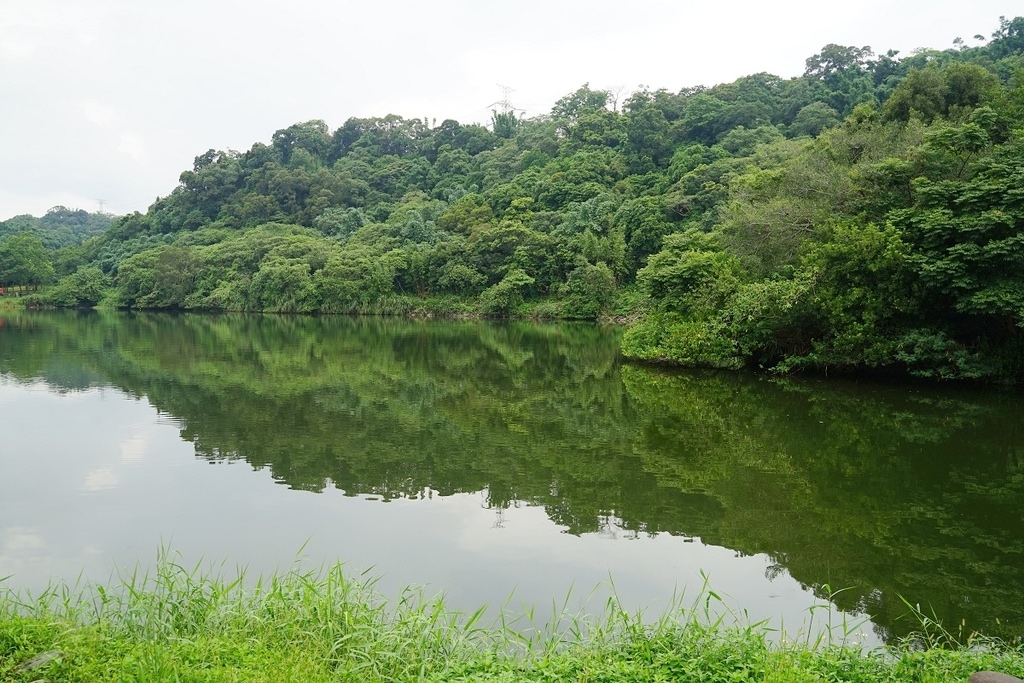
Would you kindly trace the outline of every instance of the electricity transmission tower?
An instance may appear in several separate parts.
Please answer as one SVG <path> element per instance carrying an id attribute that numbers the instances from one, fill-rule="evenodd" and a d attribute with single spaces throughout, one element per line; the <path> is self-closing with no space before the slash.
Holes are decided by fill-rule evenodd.
<path id="1" fill-rule="evenodd" d="M 509 99 L 510 93 L 514 92 L 514 89 L 509 86 L 501 84 L 497 84 L 498 88 L 500 88 L 502 92 L 502 99 L 488 105 L 488 109 L 492 109 L 500 105 L 502 114 L 507 114 L 515 112 L 525 112 L 525 110 L 516 108 Z"/>

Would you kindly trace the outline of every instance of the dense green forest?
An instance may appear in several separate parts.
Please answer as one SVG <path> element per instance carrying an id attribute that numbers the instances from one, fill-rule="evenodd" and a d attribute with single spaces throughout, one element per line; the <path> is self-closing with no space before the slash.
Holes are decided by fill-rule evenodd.
<path id="1" fill-rule="evenodd" d="M 64 273 L 80 264 L 80 257 L 66 248 L 77 246 L 92 238 L 98 238 L 111 227 L 114 217 L 109 214 L 73 210 L 63 206 L 54 206 L 43 216 L 19 215 L 4 221 L 0 221 L 0 287 L 17 285 L 34 288 L 53 282 L 59 272 Z M 65 262 L 68 258 L 72 259 L 71 263 Z"/>
<path id="2" fill-rule="evenodd" d="M 622 101 L 585 85 L 557 101 L 548 115 L 529 118 L 495 110 L 489 126 L 401 118 L 351 118 L 333 132 L 320 120 L 290 125 L 245 152 L 208 150 L 149 211 L 119 218 L 103 235 L 50 252 L 56 284 L 36 302 L 67 307 L 107 303 L 130 308 L 346 313 L 449 314 L 627 320 L 622 352 L 634 359 L 726 368 L 883 370 L 929 377 L 1018 381 L 1024 377 L 1024 19 L 1001 19 L 991 39 L 970 47 L 958 37 L 951 49 L 877 54 L 869 48 L 830 44 L 807 60 L 804 75 L 786 80 L 763 72 L 711 87 L 636 91 Z M 10 279 L 11 242 L 0 242 L 0 281 Z"/>
<path id="3" fill-rule="evenodd" d="M 20 233 L 27 233 L 37 238 L 46 249 L 55 250 L 80 244 L 90 238 L 102 235 L 112 224 L 114 216 L 104 213 L 90 213 L 80 209 L 70 209 L 64 206 L 54 206 L 43 216 L 38 218 L 27 214 L 16 216 L 4 221 L 0 221 L 0 241 Z"/>

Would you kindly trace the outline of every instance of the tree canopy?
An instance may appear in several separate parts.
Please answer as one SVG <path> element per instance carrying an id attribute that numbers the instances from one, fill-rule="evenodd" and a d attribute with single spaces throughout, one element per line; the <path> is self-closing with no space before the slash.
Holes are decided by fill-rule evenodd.
<path id="1" fill-rule="evenodd" d="M 878 370 L 962 379 L 1021 379 L 1024 342 L 1024 284 L 1020 280 L 1021 200 L 1024 103 L 1022 18 L 1002 19 L 989 41 L 968 47 L 959 39 L 950 49 L 878 54 L 869 46 L 824 45 L 795 79 L 759 73 L 709 87 L 634 92 L 624 99 L 585 84 L 557 101 L 548 114 L 525 119 L 514 112 L 494 112 L 489 127 L 388 116 L 349 119 L 333 131 L 322 119 L 296 123 L 243 151 L 211 149 L 199 155 L 174 189 L 143 212 L 118 218 L 107 231 L 78 245 L 46 243 L 57 277 L 71 278 L 83 267 L 98 269 L 109 286 L 106 299 L 123 307 L 300 312 L 435 313 L 636 320 L 623 346 L 629 358 L 694 365 L 774 369 Z"/>

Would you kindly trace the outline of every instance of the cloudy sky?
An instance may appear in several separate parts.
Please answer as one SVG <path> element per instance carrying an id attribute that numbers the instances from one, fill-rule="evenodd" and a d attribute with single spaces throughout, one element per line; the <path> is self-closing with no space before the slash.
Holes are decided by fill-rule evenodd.
<path id="1" fill-rule="evenodd" d="M 957 36 L 974 45 L 974 34 L 991 35 L 1002 17 L 1023 14 L 1018 0 L 860 0 L 848 4 L 806 0 L 692 2 L 688 0 L 454 0 L 370 2 L 339 0 L 0 0 L 0 220 L 22 213 L 41 215 L 53 205 L 107 211 L 118 214 L 145 209 L 176 186 L 178 175 L 208 148 L 246 150 L 255 142 L 269 142 L 274 131 L 300 121 L 323 118 L 333 130 L 350 117 L 396 114 L 409 118 L 487 122 L 492 104 L 504 98 L 501 86 L 512 88 L 507 99 L 529 116 L 547 113 L 556 99 L 585 84 L 626 95 L 641 86 L 671 89 L 729 81 L 762 70 L 786 77 L 800 75 L 806 59 L 828 43 L 871 47 L 877 52 L 949 47 Z"/>

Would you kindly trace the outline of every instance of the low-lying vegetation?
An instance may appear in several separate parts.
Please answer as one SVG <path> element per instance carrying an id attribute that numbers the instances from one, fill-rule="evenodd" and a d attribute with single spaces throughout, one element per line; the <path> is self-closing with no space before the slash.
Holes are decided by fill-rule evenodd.
<path id="1" fill-rule="evenodd" d="M 972 636 L 959 641 L 925 618 L 921 638 L 869 651 L 858 645 L 848 624 L 804 629 L 805 636 L 789 642 L 764 623 L 744 624 L 706 584 L 695 600 L 682 602 L 654 622 L 621 609 L 613 598 L 600 618 L 572 615 L 557 605 L 551 619 L 539 623 L 529 611 L 512 620 L 505 608 L 491 625 L 485 625 L 485 607 L 466 615 L 447 608 L 443 600 L 410 589 L 391 602 L 374 590 L 372 578 L 346 576 L 339 565 L 320 571 L 295 570 L 252 582 L 242 575 L 227 581 L 196 568 L 189 569 L 165 557 L 151 574 L 136 572 L 109 586 L 56 586 L 33 598 L 8 590 L 0 595 L 0 679 L 15 681 L 57 680 L 66 681 L 132 680 L 145 681 L 679 681 L 965 681 L 973 671 L 994 669 L 1024 675 L 1024 651 L 1020 644 L 999 643 Z"/>

